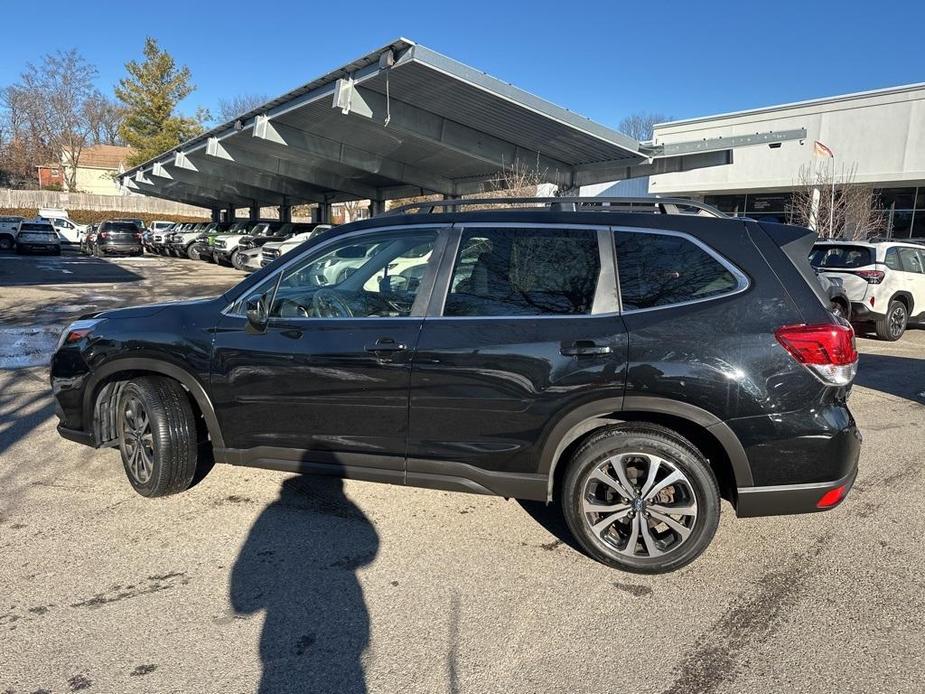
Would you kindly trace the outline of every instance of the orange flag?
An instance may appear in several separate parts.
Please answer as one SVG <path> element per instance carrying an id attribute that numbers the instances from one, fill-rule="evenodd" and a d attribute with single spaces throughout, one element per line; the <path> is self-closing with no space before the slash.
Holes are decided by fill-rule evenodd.
<path id="1" fill-rule="evenodd" d="M 834 158 L 834 154 L 832 150 L 828 147 L 822 143 L 818 141 L 814 141 L 814 155 L 816 156 Z"/>

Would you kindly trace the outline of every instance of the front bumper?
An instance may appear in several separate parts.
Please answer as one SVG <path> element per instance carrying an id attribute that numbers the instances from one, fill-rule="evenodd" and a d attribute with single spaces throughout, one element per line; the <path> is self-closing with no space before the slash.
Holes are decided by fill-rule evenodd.
<path id="1" fill-rule="evenodd" d="M 853 485 L 858 471 L 857 463 L 845 477 L 835 481 L 816 483 L 739 488 L 736 512 L 738 517 L 752 517 L 808 513 L 832 509 L 841 504 Z M 844 492 L 836 503 L 825 507 L 817 506 L 821 500 L 828 492 L 844 487 Z"/>
<path id="2" fill-rule="evenodd" d="M 68 440 L 92 447 L 97 447 L 94 435 L 90 432 L 86 432 L 81 430 L 67 428 L 60 424 L 57 427 L 57 431 L 59 435 Z"/>

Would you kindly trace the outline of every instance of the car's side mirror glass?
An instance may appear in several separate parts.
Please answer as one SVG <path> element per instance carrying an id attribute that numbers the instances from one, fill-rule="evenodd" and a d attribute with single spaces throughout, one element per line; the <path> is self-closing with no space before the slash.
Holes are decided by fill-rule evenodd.
<path id="1" fill-rule="evenodd" d="M 265 330 L 269 319 L 269 309 L 270 293 L 267 292 L 258 296 L 253 296 L 248 298 L 245 305 L 246 315 L 249 325 L 256 330 L 261 331 Z"/>

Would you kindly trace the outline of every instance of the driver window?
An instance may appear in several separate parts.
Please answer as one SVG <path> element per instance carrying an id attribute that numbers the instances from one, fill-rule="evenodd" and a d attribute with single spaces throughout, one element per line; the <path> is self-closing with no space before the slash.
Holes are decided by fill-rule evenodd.
<path id="1" fill-rule="evenodd" d="M 398 317 L 409 316 L 434 248 L 436 231 L 404 233 L 342 239 L 320 251 L 309 254 L 282 276 L 270 312 L 271 317 L 309 318 Z"/>

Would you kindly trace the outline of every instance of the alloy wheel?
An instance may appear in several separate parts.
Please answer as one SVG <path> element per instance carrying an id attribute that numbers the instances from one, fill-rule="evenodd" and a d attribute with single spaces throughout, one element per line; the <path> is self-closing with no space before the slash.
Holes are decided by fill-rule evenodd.
<path id="1" fill-rule="evenodd" d="M 144 406 L 139 398 L 130 395 L 123 403 L 121 414 L 121 428 L 120 447 L 129 472 L 139 484 L 145 484 L 150 480 L 153 468 L 154 456 L 154 445 L 150 419 Z"/>
<path id="2" fill-rule="evenodd" d="M 619 454 L 608 458 L 594 468 L 585 480 L 582 497 L 582 516 L 596 539 L 609 551 L 639 559 L 662 557 L 677 550 L 690 536 L 697 521 L 697 503 L 692 484 L 680 467 L 670 461 L 652 454 L 639 452 Z"/>
<path id="3" fill-rule="evenodd" d="M 905 309 L 901 304 L 897 303 L 894 307 L 890 314 L 889 321 L 889 329 L 892 336 L 897 337 L 901 335 L 905 331 L 907 319 Z"/>

